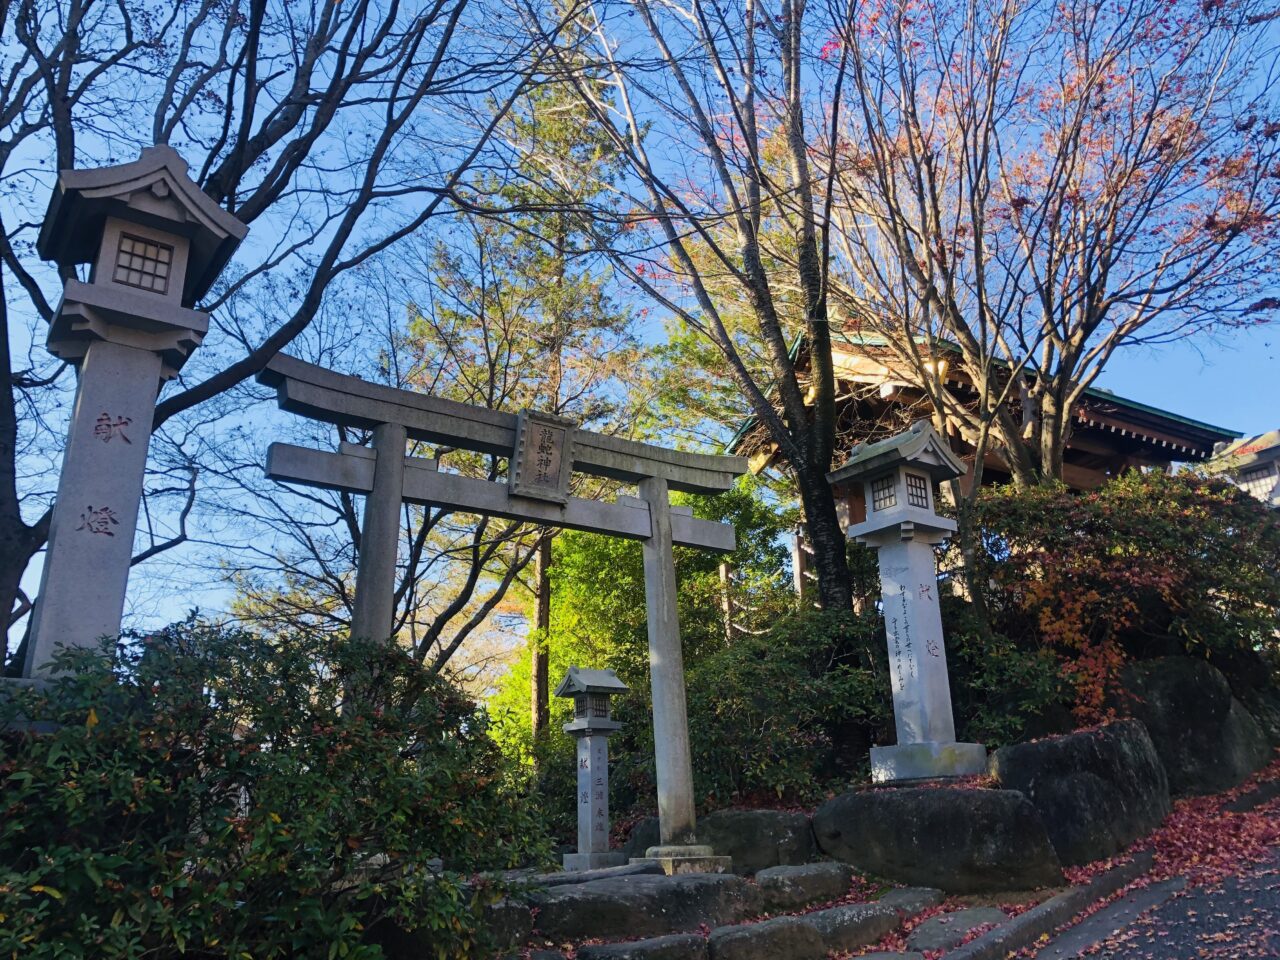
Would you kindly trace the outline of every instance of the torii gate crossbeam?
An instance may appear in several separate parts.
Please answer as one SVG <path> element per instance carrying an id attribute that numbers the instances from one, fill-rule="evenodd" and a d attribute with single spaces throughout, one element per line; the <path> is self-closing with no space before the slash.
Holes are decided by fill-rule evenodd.
<path id="1" fill-rule="evenodd" d="M 736 540 L 732 525 L 694 519 L 688 509 L 670 506 L 669 490 L 708 494 L 726 490 L 748 468 L 743 458 L 693 454 L 576 429 L 569 421 L 529 411 L 514 415 L 371 383 L 279 354 L 257 378 L 276 389 L 281 408 L 316 420 L 374 431 L 372 448 L 343 444 L 336 453 L 277 443 L 268 452 L 267 475 L 277 480 L 352 492 L 366 496 L 352 635 L 380 638 L 391 636 L 400 505 L 406 501 L 642 540 L 643 549 L 661 847 L 647 851 L 678 870 L 680 857 L 705 858 L 710 849 L 695 846 L 695 817 L 681 641 L 677 614 L 674 544 L 731 553 Z M 438 461 L 404 456 L 408 438 L 511 458 L 508 483 L 495 483 L 438 471 Z M 577 471 L 637 485 L 639 497 L 618 497 L 614 504 L 567 496 L 569 475 Z"/>

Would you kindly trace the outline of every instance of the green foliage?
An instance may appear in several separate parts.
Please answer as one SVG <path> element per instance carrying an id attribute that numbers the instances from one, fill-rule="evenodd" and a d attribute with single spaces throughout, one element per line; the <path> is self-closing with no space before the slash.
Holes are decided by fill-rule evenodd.
<path id="1" fill-rule="evenodd" d="M 1071 696 L 1071 685 L 1063 674 L 1061 661 L 1051 650 L 1037 645 L 1021 645 L 999 634 L 985 634 L 978 625 L 968 604 L 949 596 L 942 603 L 954 712 L 960 741 L 980 742 L 993 749 L 1046 733 L 1057 732 L 1069 724 L 1065 705 Z"/>
<path id="2" fill-rule="evenodd" d="M 479 956 L 473 912 L 495 890 L 484 884 L 463 887 L 458 872 L 509 867 L 547 855 L 539 829 L 473 706 L 409 658 L 383 646 L 306 634 L 275 640 L 187 624 L 135 644 L 63 655 L 60 676 L 43 689 L 20 689 L 0 707 L 4 735 L 0 771 L 4 816 L 0 829 L 0 955 L 41 957 L 377 957 L 382 952 L 365 934 L 370 924 L 384 920 L 427 930 L 438 957 Z M 450 871 L 435 876 L 430 860 L 441 857 Z"/>
<path id="3" fill-rule="evenodd" d="M 851 727 L 882 728 L 891 714 L 886 648 L 880 618 L 808 609 L 786 613 L 763 634 L 741 638 L 698 663 L 689 676 L 689 708 L 697 794 L 709 808 L 741 803 L 809 802 L 818 798 L 831 779 L 850 774 L 837 752 L 838 733 Z"/>
<path id="4" fill-rule="evenodd" d="M 1009 486 L 985 491 L 975 505 L 975 518 L 985 537 L 972 582 L 985 584 L 992 628 L 1026 651 L 1044 647 L 1059 658 L 1073 685 L 1076 718 L 1089 721 L 1103 716 L 1118 671 L 1129 658 L 1181 652 L 1210 658 L 1224 667 L 1259 663 L 1259 655 L 1275 651 L 1280 601 L 1280 515 L 1229 484 L 1192 475 L 1130 472 L 1091 492 L 1077 495 L 1058 485 L 1021 490 Z"/>
<path id="5" fill-rule="evenodd" d="M 697 795 L 703 806 L 716 807 L 758 796 L 773 802 L 813 797 L 826 777 L 847 769 L 839 748 L 849 725 L 871 726 L 882 722 L 888 694 L 883 637 L 871 638 L 872 626 L 851 616 L 826 620 L 816 613 L 796 614 L 781 541 L 782 521 L 752 478 L 720 496 L 688 498 L 697 516 L 735 524 L 739 547 L 733 556 L 735 621 L 743 628 L 726 640 L 718 555 L 677 548 L 678 601 L 685 662 Z M 615 700 L 614 711 L 625 727 L 611 738 L 611 808 L 620 814 L 653 804 L 654 783 L 643 568 L 639 543 L 569 531 L 557 536 L 553 545 L 551 626 L 547 640 L 552 684 L 572 665 L 613 668 L 632 691 Z M 549 735 L 531 746 L 529 707 L 530 658 L 518 660 L 489 703 L 496 736 L 509 754 L 536 764 L 545 816 L 558 836 L 571 838 L 574 824 L 572 741 L 559 730 L 569 718 L 569 703 L 552 698 Z"/>
<path id="6" fill-rule="evenodd" d="M 612 668 L 644 703 L 648 697 L 648 655 L 642 551 L 639 542 L 575 531 L 558 533 L 552 547 L 550 635 L 545 639 L 550 659 L 549 673 L 553 685 L 572 666 Z M 695 664 L 725 644 L 719 564 L 725 559 L 735 568 L 734 597 L 746 621 L 768 622 L 778 608 L 791 602 L 785 575 L 786 551 L 779 543 L 779 517 L 760 496 L 753 479 L 746 479 L 733 489 L 714 497 L 687 498 L 698 518 L 732 523 L 737 531 L 738 549 L 728 558 L 704 551 L 676 548 L 675 559 L 679 587 L 678 605 L 686 666 Z M 487 705 L 494 720 L 494 735 L 510 754 L 530 760 L 529 657 L 517 661 Z M 568 719 L 568 704 L 551 699 L 551 730 Z"/>

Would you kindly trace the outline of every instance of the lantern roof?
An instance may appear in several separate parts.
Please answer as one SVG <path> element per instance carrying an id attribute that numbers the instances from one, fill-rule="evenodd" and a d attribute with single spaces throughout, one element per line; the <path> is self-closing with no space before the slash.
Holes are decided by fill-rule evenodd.
<path id="1" fill-rule="evenodd" d="M 869 444 L 860 444 L 854 447 L 847 462 L 827 475 L 829 483 L 848 483 L 872 478 L 901 466 L 911 466 L 926 472 L 935 480 L 946 480 L 964 475 L 967 471 L 965 464 L 955 456 L 945 441 L 927 420 L 919 420 L 907 430 L 890 438 Z"/>
<path id="2" fill-rule="evenodd" d="M 148 225 L 187 238 L 190 244 L 182 303 L 188 307 L 203 297 L 245 236 L 249 227 L 215 203 L 189 176 L 186 161 L 168 144 L 145 148 L 137 161 L 106 167 L 60 171 L 36 246 L 42 258 L 63 266 L 91 262 L 97 257 L 107 215 Z"/>
<path id="3" fill-rule="evenodd" d="M 581 694 L 616 694 L 625 692 L 630 689 L 619 680 L 612 669 L 583 669 L 572 665 L 554 692 L 555 696 L 566 697 Z"/>

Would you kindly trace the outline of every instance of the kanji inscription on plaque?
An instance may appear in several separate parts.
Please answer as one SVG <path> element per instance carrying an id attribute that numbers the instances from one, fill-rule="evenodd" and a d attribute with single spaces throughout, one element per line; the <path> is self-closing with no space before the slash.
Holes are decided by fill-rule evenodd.
<path id="1" fill-rule="evenodd" d="M 560 503 L 567 503 L 569 477 L 572 470 L 572 449 L 575 425 L 566 419 L 533 411 L 522 411 L 518 416 L 516 443 L 513 457 L 509 491 L 511 495 Z"/>

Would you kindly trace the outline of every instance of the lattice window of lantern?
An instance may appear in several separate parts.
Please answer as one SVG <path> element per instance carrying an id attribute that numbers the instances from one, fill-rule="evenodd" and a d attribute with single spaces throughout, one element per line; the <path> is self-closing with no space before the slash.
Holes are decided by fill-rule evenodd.
<path id="1" fill-rule="evenodd" d="M 906 473 L 906 486 L 908 505 L 928 509 L 929 505 L 928 486 L 925 478 L 914 474 Z"/>
<path id="2" fill-rule="evenodd" d="M 876 480 L 872 484 L 873 510 L 880 511 L 896 505 L 895 477 L 891 475 Z"/>
<path id="3" fill-rule="evenodd" d="M 126 234 L 121 234 L 114 274 L 114 280 L 119 283 L 162 294 L 167 293 L 173 254 L 173 247 Z"/>
<path id="4" fill-rule="evenodd" d="M 607 719 L 609 715 L 608 695 L 594 694 L 590 698 L 590 713 L 592 718 L 602 718 Z"/>
<path id="5" fill-rule="evenodd" d="M 1276 477 L 1270 465 L 1262 468 L 1244 472 L 1240 475 L 1238 483 L 1240 487 L 1258 499 L 1268 500 L 1276 484 Z"/>
<path id="6" fill-rule="evenodd" d="M 584 718 L 588 715 L 588 696 L 584 694 L 575 695 L 575 712 L 574 710 L 575 719 Z"/>

